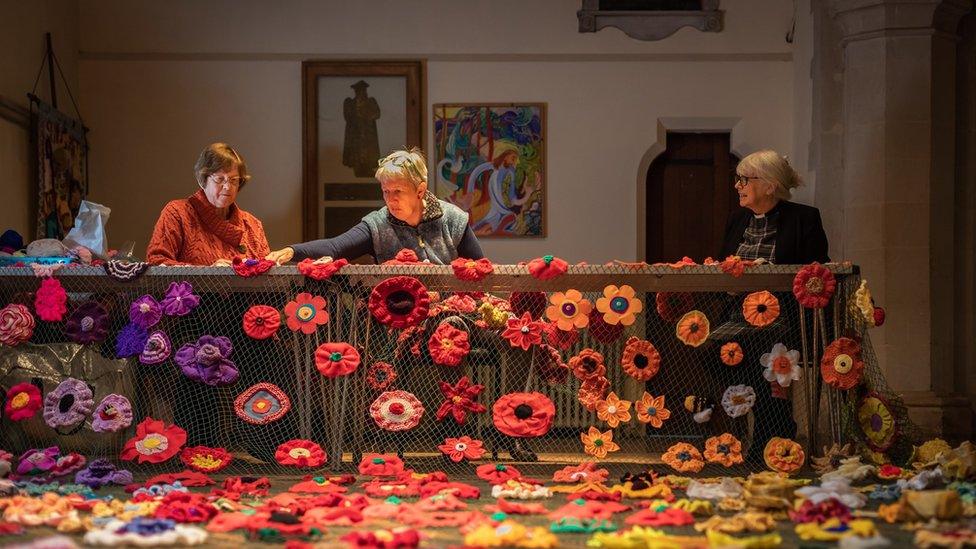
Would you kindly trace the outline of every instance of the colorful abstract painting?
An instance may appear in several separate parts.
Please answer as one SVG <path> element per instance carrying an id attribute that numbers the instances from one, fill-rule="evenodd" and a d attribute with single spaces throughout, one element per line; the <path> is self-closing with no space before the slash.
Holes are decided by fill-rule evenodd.
<path id="1" fill-rule="evenodd" d="M 469 223 L 479 237 L 542 237 L 546 235 L 545 103 L 518 104 L 435 104 L 433 109 L 435 162 L 433 175 L 437 196 L 458 206 L 470 214 Z"/>

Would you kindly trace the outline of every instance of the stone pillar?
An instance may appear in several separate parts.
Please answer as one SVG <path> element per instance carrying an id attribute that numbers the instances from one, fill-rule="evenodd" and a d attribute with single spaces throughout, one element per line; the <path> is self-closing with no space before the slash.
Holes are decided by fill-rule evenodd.
<path id="1" fill-rule="evenodd" d="M 888 309 L 888 323 L 870 334 L 890 386 L 903 396 L 913 418 L 922 428 L 950 436 L 969 436 L 969 406 L 956 387 L 953 367 L 954 247 L 955 111 L 957 23 L 972 7 L 972 0 L 831 0 L 830 13 L 841 29 L 843 56 L 843 168 L 842 197 L 844 248 L 833 255 L 858 262 L 879 303 Z"/>

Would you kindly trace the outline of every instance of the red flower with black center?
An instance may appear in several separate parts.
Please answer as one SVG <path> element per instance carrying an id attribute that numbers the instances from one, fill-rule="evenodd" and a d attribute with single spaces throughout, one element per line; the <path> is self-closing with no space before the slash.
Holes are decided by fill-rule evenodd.
<path id="1" fill-rule="evenodd" d="M 356 348 L 344 342 L 336 343 L 325 343 L 319 346 L 315 352 L 315 360 L 317 369 L 322 375 L 332 378 L 343 376 L 353 373 L 358 367 L 360 363 L 360 354 Z"/>
<path id="2" fill-rule="evenodd" d="M 531 346 L 540 344 L 542 340 L 542 323 L 537 321 L 533 320 L 531 314 L 527 312 L 520 317 L 513 317 L 508 319 L 506 328 L 501 335 L 510 342 L 512 347 L 522 348 L 527 351 Z"/>
<path id="3" fill-rule="evenodd" d="M 292 466 L 304 468 L 311 467 L 319 467 L 327 461 L 327 456 L 324 450 L 316 443 L 309 440 L 301 439 L 294 439 L 281 444 L 276 450 L 275 458 L 278 463 L 285 466 Z"/>
<path id="4" fill-rule="evenodd" d="M 242 320 L 243 330 L 249 337 L 260 340 L 267 339 L 275 335 L 281 324 L 281 316 L 278 310 L 272 307 L 265 305 L 254 305 L 248 309 L 245 313 Z"/>
<path id="5" fill-rule="evenodd" d="M 366 380 L 370 387 L 375 390 L 380 391 L 384 390 L 390 386 L 397 377 L 396 369 L 390 364 L 385 362 L 376 362 L 369 366 Z"/>
<path id="6" fill-rule="evenodd" d="M 479 384 L 471 385 L 468 376 L 463 376 L 455 386 L 442 381 L 438 382 L 439 387 L 446 400 L 440 406 L 436 413 L 436 419 L 440 421 L 449 416 L 453 417 L 457 424 L 464 424 L 467 418 L 467 413 L 483 413 L 487 411 L 486 407 L 476 401 L 479 394 L 484 390 L 484 386 Z"/>
<path id="7" fill-rule="evenodd" d="M 446 322 L 441 322 L 428 340 L 428 349 L 434 363 L 446 366 L 458 366 L 470 350 L 470 345 L 467 332 L 458 329 Z"/>
<path id="8" fill-rule="evenodd" d="M 517 479 L 521 477 L 521 472 L 515 467 L 511 465 L 497 464 L 485 464 L 477 467 L 476 472 L 477 476 L 493 485 L 502 484 L 511 479 Z"/>
<path id="9" fill-rule="evenodd" d="M 212 473 L 220 471 L 229 465 L 232 460 L 232 455 L 223 448 L 211 448 L 205 446 L 185 447 L 180 454 L 180 459 L 191 469 L 198 472 L 207 473 Z"/>
<path id="10" fill-rule="evenodd" d="M 513 393 L 501 397 L 493 404 L 493 422 L 496 428 L 504 434 L 515 437 L 524 438 L 540 437 L 546 434 L 552 426 L 555 414 L 555 404 L 546 396 L 537 392 Z"/>
<path id="11" fill-rule="evenodd" d="M 793 283 L 793 292 L 800 305 L 806 308 L 820 309 L 827 306 L 836 289 L 836 280 L 834 276 L 828 269 L 817 263 L 813 263 L 800 269 L 795 276 Z"/>
<path id="12" fill-rule="evenodd" d="M 343 259 L 324 261 L 307 258 L 297 264 L 297 269 L 302 275 L 315 280 L 326 280 L 336 273 L 343 267 L 348 265 L 348 261 Z"/>
<path id="13" fill-rule="evenodd" d="M 486 258 L 474 260 L 460 257 L 450 262 L 455 275 L 459 279 L 465 281 L 479 281 L 493 272 L 493 264 Z"/>
<path id="14" fill-rule="evenodd" d="M 358 466 L 359 473 L 364 475 L 375 476 L 397 476 L 404 472 L 404 465 L 401 459 L 394 454 L 384 454 L 368 453 L 364 454 Z"/>
<path id="15" fill-rule="evenodd" d="M 399 329 L 415 326 L 427 318 L 430 300 L 426 287 L 416 278 L 405 276 L 396 276 L 384 280 L 373 289 L 368 302 L 368 308 L 373 316 L 382 324 Z"/>
<path id="16" fill-rule="evenodd" d="M 559 276 L 567 272 L 568 268 L 568 262 L 550 255 L 545 256 L 531 260 L 527 265 L 528 270 L 530 275 L 539 280 L 548 280 Z"/>

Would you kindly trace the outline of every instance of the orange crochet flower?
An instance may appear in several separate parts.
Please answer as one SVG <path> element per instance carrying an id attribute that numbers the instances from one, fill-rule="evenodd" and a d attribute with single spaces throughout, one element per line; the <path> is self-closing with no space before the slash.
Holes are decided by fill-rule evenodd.
<path id="1" fill-rule="evenodd" d="M 590 483 L 594 482 L 599 483 L 606 481 L 609 476 L 609 471 L 605 469 L 596 469 L 597 465 L 596 462 L 586 461 L 574 466 L 567 466 L 562 469 L 555 472 L 552 478 L 553 482 L 568 483 Z"/>
<path id="2" fill-rule="evenodd" d="M 625 373 L 638 381 L 646 381 L 654 377 L 659 371 L 661 358 L 659 353 L 653 344 L 648 341 L 639 339 L 640 338 L 632 337 L 627 340 L 621 359 L 621 364 Z"/>
<path id="3" fill-rule="evenodd" d="M 801 446 L 796 442 L 789 439 L 777 437 L 773 437 L 766 444 L 763 455 L 766 465 L 771 469 L 775 471 L 788 474 L 797 470 L 802 467 L 805 461 L 805 454 Z"/>
<path id="4" fill-rule="evenodd" d="M 864 365 L 861 355 L 861 346 L 857 341 L 845 337 L 841 337 L 829 344 L 825 350 L 821 365 L 821 371 L 824 381 L 831 386 L 841 390 L 848 390 L 859 384 L 864 370 Z"/>
<path id="5" fill-rule="evenodd" d="M 672 445 L 662 456 L 663 461 L 674 469 L 680 472 L 700 472 L 704 465 L 703 457 L 697 448 L 687 443 L 682 442 Z"/>
<path id="6" fill-rule="evenodd" d="M 648 423 L 655 428 L 660 428 L 665 420 L 669 419 L 671 413 L 665 406 L 665 395 L 654 397 L 645 391 L 641 399 L 635 403 L 635 409 L 637 412 L 637 419 L 643 423 Z"/>
<path id="7" fill-rule="evenodd" d="M 776 320 L 780 313 L 780 305 L 777 298 L 769 292 L 765 291 L 754 292 L 747 295 L 743 302 L 742 309 L 743 315 L 747 322 L 757 327 L 764 327 L 770 324 Z"/>
<path id="8" fill-rule="evenodd" d="M 604 288 L 603 297 L 596 299 L 596 309 L 603 314 L 603 320 L 608 324 L 615 325 L 620 324 L 628 326 L 634 323 L 636 314 L 643 310 L 643 303 L 635 295 L 635 291 L 631 286 L 625 285 L 618 287 L 614 285 L 610 285 Z"/>
<path id="9" fill-rule="evenodd" d="M 613 434 L 611 429 L 604 433 L 595 427 L 591 426 L 586 434 L 581 432 L 580 437 L 586 453 L 600 459 L 606 458 L 609 453 L 618 451 L 620 449 L 619 445 L 613 442 Z"/>
<path id="10" fill-rule="evenodd" d="M 615 428 L 622 423 L 626 423 L 630 421 L 631 417 L 629 410 L 631 406 L 631 402 L 626 400 L 622 400 L 612 391 L 605 400 L 601 400 L 596 403 L 597 416 L 600 420 L 605 421 L 611 428 Z"/>
<path id="11" fill-rule="evenodd" d="M 676 337 L 685 344 L 694 347 L 698 347 L 707 340 L 710 330 L 710 325 L 707 317 L 701 311 L 693 310 L 683 315 L 676 325 Z"/>
<path id="12" fill-rule="evenodd" d="M 738 343 L 733 341 L 725 344 L 721 347 L 720 356 L 723 363 L 729 366 L 735 366 L 741 363 L 744 357 L 744 353 L 741 347 Z"/>
<path id="13" fill-rule="evenodd" d="M 546 316 L 557 324 L 559 329 L 567 331 L 577 328 L 585 328 L 588 324 L 588 316 L 593 308 L 591 302 L 583 297 L 581 293 L 573 288 L 565 292 L 556 292 L 550 296 L 550 305 L 546 310 Z"/>
<path id="14" fill-rule="evenodd" d="M 574 376 L 583 381 L 593 377 L 601 377 L 605 375 L 606 371 L 603 355 L 592 349 L 586 348 L 576 355 L 570 358 L 568 363 L 570 368 L 573 372 Z"/>
<path id="15" fill-rule="evenodd" d="M 735 437 L 728 433 L 717 436 L 708 438 L 705 443 L 705 449 L 704 456 L 707 461 L 711 463 L 719 463 L 727 467 L 744 462 L 743 461 L 741 442 Z"/>
<path id="16" fill-rule="evenodd" d="M 606 395 L 609 388 L 609 380 L 604 376 L 593 376 L 586 379 L 582 382 L 578 391 L 578 399 L 585 409 L 592 411 L 596 411 L 596 404 Z"/>

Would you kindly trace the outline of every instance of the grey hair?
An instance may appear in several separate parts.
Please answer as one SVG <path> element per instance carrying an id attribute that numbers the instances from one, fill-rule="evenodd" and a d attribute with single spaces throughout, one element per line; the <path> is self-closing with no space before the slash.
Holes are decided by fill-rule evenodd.
<path id="1" fill-rule="evenodd" d="M 748 155 L 741 160 L 735 171 L 741 175 L 749 175 L 759 177 L 773 185 L 773 193 L 779 200 L 790 200 L 792 189 L 796 188 L 802 183 L 799 175 L 789 163 L 788 159 L 775 151 L 766 149 L 758 151 Z M 753 173 L 743 173 L 743 169 L 747 172 Z"/>

